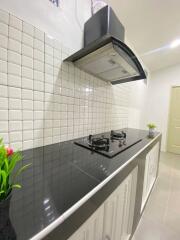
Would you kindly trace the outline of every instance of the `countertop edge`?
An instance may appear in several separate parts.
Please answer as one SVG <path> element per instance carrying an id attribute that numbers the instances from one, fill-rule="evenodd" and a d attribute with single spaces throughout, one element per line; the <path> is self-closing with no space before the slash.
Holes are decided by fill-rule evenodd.
<path id="1" fill-rule="evenodd" d="M 155 137 L 149 142 L 140 150 L 127 161 L 110 175 L 93 189 L 76 203 L 58 218 L 53 222 L 31 238 L 29 239 L 32 240 L 38 240 L 42 239 L 55 229 L 57 227 L 61 224 L 70 216 L 79 208 L 85 203 L 95 194 L 106 184 L 113 178 L 123 169 L 131 162 L 132 162 L 134 158 L 135 158 L 142 152 L 158 138 L 161 134 L 162 133 L 158 133 L 156 137 Z"/>

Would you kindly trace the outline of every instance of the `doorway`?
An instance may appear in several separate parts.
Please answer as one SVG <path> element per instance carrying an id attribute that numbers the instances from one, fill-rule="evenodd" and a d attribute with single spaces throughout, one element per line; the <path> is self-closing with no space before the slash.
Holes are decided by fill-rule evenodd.
<path id="1" fill-rule="evenodd" d="M 176 154 L 180 154 L 180 86 L 175 86 L 177 87 L 172 87 L 171 96 L 170 106 L 169 119 L 168 135 L 167 148 L 168 151 Z"/>

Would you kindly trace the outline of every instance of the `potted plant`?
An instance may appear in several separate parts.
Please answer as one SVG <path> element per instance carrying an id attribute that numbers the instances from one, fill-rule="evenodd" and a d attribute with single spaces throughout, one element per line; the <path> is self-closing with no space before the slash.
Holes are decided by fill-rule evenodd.
<path id="1" fill-rule="evenodd" d="M 153 138 L 155 134 L 155 130 L 156 126 L 154 123 L 150 123 L 146 126 L 149 128 L 149 137 L 152 138 Z"/>
<path id="2" fill-rule="evenodd" d="M 22 156 L 20 152 L 18 151 L 14 152 L 12 148 L 6 147 L 5 146 L 2 139 L 0 139 L 0 230 L 4 228 L 9 218 L 9 210 L 11 197 L 13 188 L 21 188 L 21 185 L 20 185 L 15 182 L 18 175 L 19 176 L 30 164 L 21 167 L 14 171 L 16 166 L 18 162 L 22 160 Z"/>

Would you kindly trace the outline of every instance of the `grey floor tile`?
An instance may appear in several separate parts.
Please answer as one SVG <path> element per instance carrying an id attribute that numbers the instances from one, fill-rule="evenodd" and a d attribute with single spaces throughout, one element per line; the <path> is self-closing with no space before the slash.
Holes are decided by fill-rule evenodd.
<path id="1" fill-rule="evenodd" d="M 147 204 L 141 220 L 137 228 L 132 240 L 180 240 L 180 155 L 177 155 L 169 153 L 161 153 L 159 175 L 153 190 Z"/>

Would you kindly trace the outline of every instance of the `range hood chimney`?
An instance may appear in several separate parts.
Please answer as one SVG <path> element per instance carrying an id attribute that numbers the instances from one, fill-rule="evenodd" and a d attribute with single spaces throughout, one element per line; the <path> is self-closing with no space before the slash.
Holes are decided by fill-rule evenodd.
<path id="1" fill-rule="evenodd" d="M 80 50 L 63 61 L 69 61 L 74 62 L 74 64 L 82 70 L 88 73 L 105 81 L 111 82 L 113 84 L 117 84 L 132 81 L 144 79 L 147 77 L 138 59 L 132 51 L 124 42 L 124 36 L 125 32 L 124 28 L 113 11 L 112 8 L 107 5 L 101 9 L 95 14 L 85 23 L 84 30 L 84 48 Z"/>

